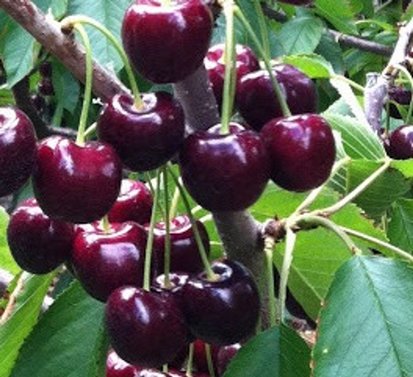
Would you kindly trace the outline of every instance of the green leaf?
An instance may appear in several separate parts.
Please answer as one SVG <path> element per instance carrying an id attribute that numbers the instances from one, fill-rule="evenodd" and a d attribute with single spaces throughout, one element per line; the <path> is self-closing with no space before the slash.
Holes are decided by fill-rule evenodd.
<path id="1" fill-rule="evenodd" d="M 394 203 L 391 216 L 391 219 L 388 225 L 388 235 L 390 240 L 392 244 L 401 248 L 413 254 L 413 199 L 399 199 Z"/>
<path id="2" fill-rule="evenodd" d="M 315 4 L 316 10 L 318 14 L 322 16 L 337 28 L 337 30 L 344 33 L 353 34 L 357 34 L 357 29 L 353 21 L 354 15 L 348 1 L 346 0 L 336 1 L 338 0 L 317 0 Z"/>
<path id="3" fill-rule="evenodd" d="M 325 302 L 319 322 L 318 340 L 313 353 L 314 377 L 340 377 L 371 376 L 378 377 L 413 376 L 413 361 L 411 347 L 413 343 L 413 324 L 410 318 L 413 311 L 413 269 L 404 262 L 377 257 L 354 257 L 338 271 Z"/>
<path id="4" fill-rule="evenodd" d="M 399 171 L 407 178 L 413 178 L 413 162 L 412 158 L 407 160 L 393 160 L 391 164 L 391 166 Z"/>
<path id="5" fill-rule="evenodd" d="M 54 60 L 52 75 L 53 83 L 56 95 L 56 98 L 60 106 L 65 109 L 72 113 L 73 113 L 76 108 L 78 101 L 80 93 L 80 87 L 78 82 L 73 76 L 61 63 L 56 60 Z"/>
<path id="6" fill-rule="evenodd" d="M 310 356 L 310 350 L 303 340 L 292 330 L 284 326 L 272 328 L 260 334 L 255 337 L 242 347 L 236 356 L 231 362 L 223 377 L 306 377 L 310 376 L 309 360 Z"/>
<path id="7" fill-rule="evenodd" d="M 0 268 L 4 269 L 13 274 L 16 274 L 20 270 L 16 263 L 11 255 L 8 245 L 6 234 L 7 232 L 7 228 L 9 220 L 9 216 L 2 206 L 0 209 Z"/>
<path id="8" fill-rule="evenodd" d="M 130 0 L 103 0 L 99 1 L 93 0 L 71 0 L 68 5 L 68 12 L 70 15 L 77 14 L 87 15 L 106 26 L 115 36 L 120 41 L 120 35 L 121 25 L 125 11 L 130 4 Z M 100 63 L 111 69 L 118 71 L 124 66 L 117 52 L 107 39 L 97 30 L 91 27 L 87 27 L 88 34 L 92 45 L 93 55 Z"/>
<path id="9" fill-rule="evenodd" d="M 323 24 L 319 19 L 309 16 L 303 16 L 305 17 L 295 18 L 283 25 L 279 34 L 280 41 L 286 54 L 291 55 L 305 53 L 312 53 L 319 43 L 323 33 Z"/>
<path id="10" fill-rule="evenodd" d="M 336 114 L 327 111 L 322 114 L 324 118 L 328 121 L 332 128 L 340 132 L 342 136 L 343 144 L 347 155 L 355 159 L 362 159 L 379 160 L 385 157 L 385 151 L 379 139 L 369 127 L 358 121 L 353 117 Z"/>
<path id="11" fill-rule="evenodd" d="M 391 205 L 394 201 L 400 198 L 410 190 L 411 180 L 405 178 L 398 170 L 390 168 L 373 182 L 363 193 L 356 198 L 355 203 L 363 209 L 373 218 L 379 218 Z M 353 160 L 348 169 L 348 191 L 351 191 L 367 178 L 383 164 L 381 162 L 360 160 Z"/>
<path id="12" fill-rule="evenodd" d="M 87 295 L 77 281 L 57 298 L 55 302 L 43 316 L 22 348 L 19 358 L 11 376 L 16 377 L 48 376 L 59 377 L 99 377 L 103 376 L 101 369 L 107 352 L 107 341 L 103 323 L 104 311 L 104 305 Z"/>
<path id="13" fill-rule="evenodd" d="M 321 56 L 316 54 L 304 54 L 302 55 L 292 55 L 283 57 L 283 62 L 293 65 L 301 71 L 311 78 L 330 78 L 334 72 L 333 68 L 330 63 Z"/>
<path id="14" fill-rule="evenodd" d="M 24 272 L 21 277 L 23 290 L 18 295 L 12 314 L 6 323 L 0 327 L 0 377 L 9 377 L 20 349 L 25 339 L 31 332 L 38 319 L 39 313 L 45 296 L 52 281 L 54 274 L 38 276 L 32 275 Z"/>

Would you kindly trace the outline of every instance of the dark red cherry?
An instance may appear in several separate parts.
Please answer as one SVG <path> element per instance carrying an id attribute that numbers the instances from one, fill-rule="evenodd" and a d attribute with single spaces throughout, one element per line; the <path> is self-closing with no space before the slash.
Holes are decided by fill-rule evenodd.
<path id="1" fill-rule="evenodd" d="M 278 185 L 287 190 L 301 192 L 316 188 L 326 181 L 329 177 L 335 160 L 335 145 L 333 133 L 328 123 L 321 116 L 314 114 L 305 114 L 272 120 L 265 125 L 261 132 L 262 139 L 266 145 L 272 166 L 271 169 L 271 179 Z"/>
<path id="2" fill-rule="evenodd" d="M 208 373 L 209 371 L 207 358 L 206 351 L 206 343 L 200 339 L 196 339 L 193 343 L 194 349 L 194 364 L 197 370 L 204 373 Z M 211 343 L 210 349 L 213 367 L 215 372 L 217 373 L 217 367 L 216 369 L 217 361 L 217 357 L 220 347 Z"/>
<path id="3" fill-rule="evenodd" d="M 33 169 L 36 153 L 36 139 L 34 129 L 32 123 L 25 113 L 18 109 L 13 107 L 0 107 L 0 197 L 8 195 L 20 188 L 28 179 Z"/>
<path id="4" fill-rule="evenodd" d="M 149 222 L 150 220 L 153 201 L 152 195 L 150 191 L 143 182 L 131 180 L 132 179 L 123 179 L 122 182 L 119 196 L 109 212 L 108 217 L 109 221 L 113 223 L 119 223 L 129 221 L 133 221 L 143 225 Z"/>
<path id="5" fill-rule="evenodd" d="M 128 286 L 115 290 L 109 297 L 106 307 L 106 324 L 111 344 L 120 357 L 131 364 L 147 367 L 156 367 L 172 361 L 188 341 L 188 330 L 181 310 L 174 298 L 168 295 L 162 295 L 155 292 L 148 292 L 142 289 Z"/>
<path id="6" fill-rule="evenodd" d="M 24 270 L 36 274 L 42 274 L 49 273 L 70 257 L 74 235 L 73 225 L 57 220 L 53 220 L 45 215 L 34 199 L 28 199 L 19 206 L 11 216 L 7 231 L 7 237 L 10 250 L 17 264 Z"/>
<path id="7" fill-rule="evenodd" d="M 51 79 L 49 78 L 42 78 L 39 83 L 38 88 L 39 93 L 44 96 L 50 96 L 54 95 L 54 87 Z"/>
<path id="8" fill-rule="evenodd" d="M 225 44 L 217 44 L 210 48 L 204 60 L 204 64 L 216 99 L 219 107 L 221 109 L 225 74 L 225 67 L 224 56 Z M 249 73 L 260 69 L 259 62 L 253 51 L 248 46 L 236 45 L 236 56 L 235 60 L 236 68 L 236 78 L 237 82 L 244 76 Z"/>
<path id="9" fill-rule="evenodd" d="M 90 295 L 99 300 L 105 302 L 110 294 L 117 288 L 125 285 L 142 286 L 143 282 L 144 263 L 145 257 L 146 235 L 145 229 L 138 224 L 130 222 L 119 224 L 112 224 L 108 231 L 82 232 L 77 235 L 73 246 L 72 263 L 78 278 L 85 289 Z"/>
<path id="10" fill-rule="evenodd" d="M 404 106 L 408 106 L 411 102 L 412 94 L 411 90 L 407 89 L 402 86 L 391 86 L 389 89 L 388 93 L 389 99 L 395 102 L 400 105 Z M 390 103 L 389 110 L 390 116 L 394 118 L 401 119 L 402 119 L 402 116 L 399 111 L 397 107 L 392 103 Z"/>
<path id="11" fill-rule="evenodd" d="M 39 65 L 39 71 L 40 75 L 44 78 L 51 78 L 52 74 L 52 64 L 46 60 Z"/>
<path id="12" fill-rule="evenodd" d="M 198 204 L 211 211 L 236 211 L 245 209 L 254 203 L 259 197 L 265 188 L 269 175 L 269 160 L 264 146 L 258 135 L 254 131 L 246 130 L 238 125 L 231 125 L 229 134 L 223 135 L 218 133 L 220 126 L 216 126 L 208 131 L 199 131 L 187 137 L 181 150 L 179 158 L 182 179 L 188 191 Z"/>
<path id="13" fill-rule="evenodd" d="M 238 343 L 235 344 L 221 347 L 218 352 L 217 357 L 217 364 L 218 374 L 219 376 L 223 376 L 228 366 L 231 361 L 236 355 L 241 347 L 242 346 Z"/>
<path id="14" fill-rule="evenodd" d="M 385 145 L 388 156 L 394 159 L 403 160 L 413 158 L 413 125 L 403 125 L 394 130 L 390 135 Z"/>
<path id="15" fill-rule="evenodd" d="M 37 164 L 33 177 L 33 184 L 34 192 L 40 206 L 46 214 L 52 218 L 60 219 L 75 223 L 88 223 L 101 218 L 109 211 L 116 199 L 120 191 L 122 169 L 120 161 L 113 149 L 107 144 L 96 142 L 87 142 L 84 146 L 80 146 L 68 139 L 57 136 L 53 136 L 43 140 L 39 143 L 37 157 Z"/>
<path id="16" fill-rule="evenodd" d="M 265 69 L 246 75 L 241 79 L 237 88 L 236 97 L 237 106 L 241 115 L 252 128 L 259 130 L 270 120 L 282 116 L 282 111 L 275 94 L 269 74 Z M 286 64 L 281 64 L 274 66 L 273 71 L 275 76 L 279 83 L 286 98 L 287 102 L 292 114 L 315 113 L 317 106 L 317 95 L 315 86 L 310 78 L 293 66 Z"/>
<path id="17" fill-rule="evenodd" d="M 170 83 L 180 81 L 194 72 L 202 63 L 209 46 L 213 24 L 213 18 L 210 10 L 203 0 L 173 0 L 170 5 L 163 5 L 161 0 L 136 0 L 128 9 L 125 14 L 122 27 L 122 39 L 125 50 L 136 70 L 147 79 L 156 83 Z"/>
<path id="18" fill-rule="evenodd" d="M 178 271 L 192 273 L 201 272 L 203 269 L 203 264 L 189 217 L 186 215 L 178 216 L 171 220 L 170 227 L 170 271 L 174 272 Z M 154 231 L 154 250 L 157 256 L 158 262 L 161 268 L 164 264 L 166 230 L 166 226 L 165 222 L 160 222 L 156 224 Z M 208 234 L 203 224 L 198 220 L 196 224 L 205 248 L 206 253 L 209 254 L 210 247 Z"/>
<path id="19" fill-rule="evenodd" d="M 128 363 L 123 360 L 117 355 L 115 351 L 111 350 L 108 355 L 106 363 L 106 373 L 105 377 L 137 377 L 140 368 L 138 368 Z"/>
<path id="20" fill-rule="evenodd" d="M 251 273 L 239 262 L 227 260 L 213 263 L 212 268 L 217 276 L 217 281 L 208 281 L 205 272 L 191 278 L 182 289 L 183 310 L 189 327 L 194 336 L 210 344 L 223 345 L 232 344 L 247 338 L 254 333 L 258 321 L 260 309 L 260 302 L 258 290 Z"/>
<path id="21" fill-rule="evenodd" d="M 133 171 L 146 171 L 154 169 L 162 165 L 175 155 L 183 142 L 185 127 L 183 110 L 179 103 L 169 94 L 165 92 L 143 94 L 142 98 L 144 105 L 144 109 L 137 109 L 132 98 L 124 95 L 115 95 L 105 106 L 97 122 L 97 131 L 100 139 L 112 145 L 126 166 Z"/>
<path id="22" fill-rule="evenodd" d="M 186 372 L 174 370 L 170 370 L 168 373 L 168 376 L 171 377 L 185 377 L 189 376 L 186 374 Z M 194 377 L 210 377 L 210 375 L 206 373 L 198 372 L 192 372 L 191 376 Z"/>

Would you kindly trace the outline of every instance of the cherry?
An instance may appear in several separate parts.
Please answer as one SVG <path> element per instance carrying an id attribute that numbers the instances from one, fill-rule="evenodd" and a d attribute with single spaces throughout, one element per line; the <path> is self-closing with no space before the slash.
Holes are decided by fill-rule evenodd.
<path id="1" fill-rule="evenodd" d="M 137 377 L 139 370 L 140 369 L 128 363 L 123 360 L 117 355 L 115 351 L 111 350 L 108 355 L 106 363 L 106 377 Z"/>
<path id="2" fill-rule="evenodd" d="M 269 160 L 263 143 L 255 132 L 243 129 L 240 125 L 232 124 L 230 128 L 230 133 L 225 135 L 219 134 L 220 125 L 216 126 L 208 131 L 198 131 L 188 137 L 185 141 L 179 157 L 180 168 L 183 181 L 188 191 L 198 204 L 211 211 L 236 211 L 245 209 L 254 203 L 262 193 L 267 183 L 269 175 Z"/>
<path id="3" fill-rule="evenodd" d="M 142 94 L 144 109 L 137 109 L 131 97 L 123 95 L 116 95 L 105 105 L 97 123 L 97 131 L 100 139 L 107 142 L 113 146 L 126 166 L 135 171 L 146 171 L 154 169 L 164 164 L 177 152 L 183 142 L 185 127 L 183 110 L 178 101 L 174 100 L 172 96 L 165 92 Z"/>
<path id="4" fill-rule="evenodd" d="M 235 261 L 226 260 L 222 262 L 216 262 L 212 264 L 212 269 L 218 277 L 216 281 L 208 280 L 205 273 L 198 274 L 190 279 L 183 287 L 181 293 L 185 317 L 192 334 L 210 344 L 223 345 L 232 344 L 247 338 L 254 333 L 259 316 L 260 306 L 259 294 L 251 273 L 241 264 Z"/>
<path id="5" fill-rule="evenodd" d="M 171 370 L 168 372 L 168 376 L 171 377 L 186 377 L 188 376 L 185 372 L 173 370 Z M 192 372 L 191 376 L 194 377 L 210 377 L 210 375 L 206 373 L 198 372 Z"/>
<path id="6" fill-rule="evenodd" d="M 394 130 L 390 135 L 386 143 L 384 144 L 388 155 L 394 159 L 403 160 L 413 158 L 413 125 L 403 125 Z"/>
<path id="7" fill-rule="evenodd" d="M 39 143 L 37 157 L 37 164 L 33 177 L 33 185 L 35 196 L 44 212 L 52 218 L 59 219 L 75 223 L 88 223 L 101 218 L 109 211 L 116 199 L 120 189 L 122 169 L 120 161 L 113 149 L 108 145 L 97 142 L 87 142 L 84 146 L 80 146 L 68 139 L 56 135 L 43 140 Z"/>
<path id="8" fill-rule="evenodd" d="M 127 286 L 116 290 L 108 298 L 106 309 L 106 321 L 108 333 L 113 347 L 121 358 L 132 364 L 147 367 L 155 367 L 160 366 L 173 360 L 179 351 L 188 341 L 188 330 L 180 308 L 172 296 L 164 295 L 154 292 L 148 292 L 138 288 Z"/>
<path id="9" fill-rule="evenodd" d="M 28 199 L 21 204 L 11 216 L 7 231 L 7 237 L 9 246 L 12 254 L 16 262 L 23 270 L 36 274 L 42 274 L 49 273 L 70 257 L 74 235 L 74 230 L 72 225 L 58 220 L 53 220 L 46 216 L 38 205 L 35 199 Z"/>
<path id="10" fill-rule="evenodd" d="M 0 107 L 0 197 L 8 195 L 20 188 L 28 179 L 32 171 L 34 165 L 36 153 L 36 139 L 34 129 L 32 123 L 25 113 L 18 109 L 13 107 Z"/>
<path id="11" fill-rule="evenodd" d="M 235 357 L 241 347 L 242 346 L 238 343 L 230 345 L 221 347 L 218 352 L 217 357 L 217 363 L 218 375 L 221 376 L 223 375 L 232 359 Z"/>
<path id="12" fill-rule="evenodd" d="M 301 192 L 316 188 L 326 181 L 329 177 L 335 160 L 335 146 L 334 137 L 331 129 L 327 122 L 320 116 L 315 114 L 306 114 L 271 120 L 265 125 L 261 132 L 262 138 L 266 146 L 272 164 L 271 171 L 271 179 L 278 185 L 287 190 Z"/>
<path id="13" fill-rule="evenodd" d="M 170 229 L 170 271 L 179 271 L 191 273 L 201 272 L 203 269 L 203 264 L 194 234 L 190 219 L 187 215 L 182 215 L 171 220 Z M 163 222 L 158 222 L 154 229 L 154 248 L 160 268 L 164 265 L 165 244 L 166 232 L 166 224 Z M 206 251 L 208 255 L 210 248 L 208 234 L 203 224 L 198 220 L 196 224 Z"/>
<path id="14" fill-rule="evenodd" d="M 46 96 L 50 96 L 54 95 L 54 87 L 51 79 L 49 78 L 43 78 L 40 81 L 38 85 L 38 90 L 41 95 Z"/>
<path id="15" fill-rule="evenodd" d="M 391 86 L 388 93 L 389 99 L 395 102 L 400 105 L 407 106 L 410 104 L 412 96 L 412 92 L 402 86 Z M 394 118 L 401 119 L 402 119 L 402 116 L 396 106 L 392 103 L 390 103 L 389 110 L 390 116 Z"/>
<path id="16" fill-rule="evenodd" d="M 209 371 L 207 358 L 206 353 L 206 348 L 205 350 L 206 343 L 200 339 L 196 339 L 193 343 L 194 349 L 194 364 L 197 370 L 201 372 L 208 373 Z M 212 362 L 215 372 L 217 372 L 217 367 L 216 369 L 217 361 L 217 357 L 220 347 L 211 343 L 210 348 Z"/>
<path id="17" fill-rule="evenodd" d="M 194 72 L 202 63 L 209 46 L 213 24 L 212 12 L 203 0 L 173 0 L 170 5 L 163 5 L 161 0 L 136 0 L 127 10 L 124 17 L 122 27 L 122 39 L 125 50 L 136 70 L 147 79 L 156 83 L 170 83 L 180 81 Z"/>
<path id="18" fill-rule="evenodd" d="M 119 223 L 129 221 L 133 221 L 143 225 L 144 224 L 150 222 L 151 213 L 153 202 L 152 194 L 145 184 L 139 181 L 135 181 L 130 179 L 123 179 L 121 185 L 120 193 L 116 201 L 108 213 L 108 218 L 111 223 Z"/>
<path id="19" fill-rule="evenodd" d="M 39 74 L 44 78 L 51 78 L 52 74 L 52 64 L 48 61 L 43 61 L 39 66 Z"/>
<path id="20" fill-rule="evenodd" d="M 93 297 L 101 301 L 105 302 L 113 290 L 125 285 L 142 286 L 143 280 L 146 239 L 146 233 L 143 227 L 133 222 L 128 222 L 121 224 L 112 224 L 109 231 L 82 232 L 77 234 L 73 247 L 72 262 L 76 275 L 87 292 Z"/>
<path id="21" fill-rule="evenodd" d="M 246 75 L 241 79 L 237 88 L 236 97 L 236 102 L 241 115 L 252 128 L 259 130 L 270 120 L 274 118 L 281 117 L 283 114 L 275 94 L 269 74 L 266 70 L 261 70 Z M 286 98 L 287 103 L 292 113 L 294 114 L 315 113 L 317 106 L 317 95 L 315 86 L 310 78 L 293 66 L 286 64 L 280 64 L 273 67 L 273 72 L 281 87 Z"/>
<path id="22" fill-rule="evenodd" d="M 204 64 L 219 108 L 221 108 L 225 75 L 225 65 L 224 58 L 225 44 L 217 44 L 210 48 L 204 60 Z M 244 76 L 249 73 L 260 69 L 259 62 L 253 51 L 248 46 L 236 45 L 236 58 L 235 62 L 236 68 L 236 76 L 237 82 Z"/>

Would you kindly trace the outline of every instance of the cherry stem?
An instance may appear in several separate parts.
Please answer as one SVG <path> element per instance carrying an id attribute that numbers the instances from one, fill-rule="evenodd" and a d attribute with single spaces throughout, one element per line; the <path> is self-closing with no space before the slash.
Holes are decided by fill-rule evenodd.
<path id="1" fill-rule="evenodd" d="M 191 343 L 189 346 L 188 359 L 187 358 L 186 372 L 186 376 L 188 377 L 192 377 L 193 362 L 194 356 L 194 343 Z"/>
<path id="2" fill-rule="evenodd" d="M 260 29 L 262 42 L 265 53 L 267 58 L 270 58 L 271 54 L 270 50 L 270 46 L 267 27 L 266 20 L 261 3 L 260 1 L 254 1 L 256 12 L 258 16 L 258 21 Z"/>
<path id="3" fill-rule="evenodd" d="M 342 81 L 348 84 L 355 89 L 363 93 L 364 93 L 365 89 L 365 88 L 352 80 L 342 75 L 336 74 L 332 74 L 330 79 L 334 79 Z"/>
<path id="4" fill-rule="evenodd" d="M 168 174 L 166 165 L 161 169 L 163 170 L 164 190 L 164 211 L 165 233 L 164 258 L 164 284 L 167 289 L 171 286 L 170 277 L 171 253 L 170 225 L 169 208 L 169 204 L 168 181 Z"/>
<path id="5" fill-rule="evenodd" d="M 107 215 L 105 215 L 101 220 L 101 225 L 105 233 L 109 233 L 111 228 L 109 220 Z"/>
<path id="6" fill-rule="evenodd" d="M 403 66 L 401 64 L 397 64 L 395 67 L 405 75 L 409 82 L 411 89 L 412 91 L 413 89 L 413 79 L 408 69 L 407 69 Z M 405 124 L 411 124 L 413 109 L 413 94 L 412 96 L 409 105 L 408 112 L 405 120 Z"/>
<path id="7" fill-rule="evenodd" d="M 273 327 L 277 324 L 276 310 L 275 290 L 274 283 L 274 273 L 273 256 L 273 252 L 275 244 L 275 237 L 267 236 L 264 241 L 265 246 L 264 250 L 266 259 L 267 274 L 267 278 L 269 307 L 269 314 L 270 326 Z"/>
<path id="8" fill-rule="evenodd" d="M 132 68 L 130 64 L 127 56 L 124 50 L 114 35 L 105 26 L 93 19 L 89 17 L 81 15 L 73 15 L 75 16 L 70 16 L 65 19 L 60 23 L 65 26 L 67 25 L 86 24 L 92 26 L 101 32 L 111 43 L 118 53 L 121 58 L 125 68 L 133 95 L 134 96 L 135 106 L 138 109 L 142 109 L 144 106 L 135 78 Z"/>
<path id="9" fill-rule="evenodd" d="M 95 122 L 86 129 L 84 135 L 85 139 L 92 135 L 96 131 L 97 125 L 97 123 Z"/>
<path id="10" fill-rule="evenodd" d="M 285 250 L 282 267 L 280 275 L 280 282 L 278 298 L 277 323 L 281 324 L 284 318 L 287 292 L 287 284 L 291 266 L 293 259 L 293 253 L 295 245 L 296 239 L 296 235 L 291 228 L 291 227 L 288 223 L 286 226 L 286 233 Z"/>
<path id="11" fill-rule="evenodd" d="M 191 207 L 183 186 L 182 186 L 169 165 L 169 172 L 174 181 L 176 186 L 179 190 L 186 210 L 191 223 L 195 238 L 198 248 L 207 276 L 208 280 L 215 281 L 217 278 L 216 274 L 213 271 L 209 262 L 207 254 L 203 243 L 200 234 L 196 221 L 191 211 Z"/>
<path id="12" fill-rule="evenodd" d="M 375 244 L 378 246 L 385 248 L 399 256 L 407 260 L 411 263 L 413 263 L 413 255 L 412 255 L 406 251 L 388 243 L 384 241 L 378 239 L 374 237 L 369 236 L 361 232 L 348 228 L 341 226 L 339 226 L 341 230 L 348 234 L 349 235 Z"/>
<path id="13" fill-rule="evenodd" d="M 320 215 L 324 217 L 327 217 L 339 211 L 356 198 L 362 193 L 387 170 L 390 166 L 392 159 L 386 158 L 383 165 L 379 168 L 364 181 L 352 191 L 339 201 L 333 205 L 329 207 L 315 211 L 311 214 Z"/>
<path id="14" fill-rule="evenodd" d="M 225 70 L 225 74 L 223 94 L 221 125 L 221 134 L 229 134 L 229 126 L 233 110 L 233 106 L 235 93 L 236 74 L 235 53 L 235 40 L 234 17 L 234 5 L 233 0 L 226 0 L 224 4 L 224 11 L 226 19 L 226 38 L 224 54 Z"/>
<path id="15" fill-rule="evenodd" d="M 80 35 L 85 49 L 86 55 L 86 70 L 85 87 L 84 96 L 81 114 L 80 116 L 78 132 L 76 142 L 79 145 L 83 146 L 85 142 L 85 134 L 86 126 L 88 118 L 89 107 L 91 102 L 92 96 L 93 65 L 92 56 L 92 51 L 90 41 L 88 36 L 83 26 L 79 24 L 74 24 L 73 28 L 77 30 Z"/>
<path id="16" fill-rule="evenodd" d="M 234 10 L 235 16 L 239 19 L 244 26 L 254 43 L 259 52 L 261 57 L 263 60 L 270 77 L 275 93 L 277 99 L 281 108 L 282 112 L 285 117 L 291 116 L 291 112 L 289 108 L 283 93 L 282 89 L 275 76 L 273 72 L 270 60 L 266 55 L 266 53 L 254 31 L 250 25 L 248 21 L 239 7 L 235 5 Z"/>
<path id="17" fill-rule="evenodd" d="M 175 188 L 171 203 L 169 216 L 171 219 L 175 217 L 177 213 L 177 210 L 180 197 L 180 193 L 178 188 Z"/>
<path id="18" fill-rule="evenodd" d="M 145 252 L 144 275 L 143 290 L 150 291 L 151 274 L 151 270 L 152 254 L 154 234 L 154 230 L 156 219 L 156 210 L 159 199 L 160 183 L 160 177 L 161 169 L 158 169 L 156 176 L 156 184 L 154 196 L 154 204 L 152 208 L 151 218 Z"/>
<path id="19" fill-rule="evenodd" d="M 207 363 L 208 368 L 208 372 L 210 376 L 211 377 L 216 377 L 212 358 L 211 347 L 209 344 L 205 343 L 205 351 Z"/>

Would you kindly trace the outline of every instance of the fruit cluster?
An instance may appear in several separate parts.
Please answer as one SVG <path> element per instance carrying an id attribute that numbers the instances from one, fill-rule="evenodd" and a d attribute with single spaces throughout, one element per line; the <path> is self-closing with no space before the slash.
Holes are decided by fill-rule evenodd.
<path id="1" fill-rule="evenodd" d="M 260 302 L 256 284 L 248 269 L 238 262 L 225 259 L 213 262 L 209 270 L 200 256 L 200 248 L 209 251 L 209 239 L 204 226 L 186 216 L 177 216 L 168 223 L 158 222 L 153 229 L 148 224 L 154 203 L 150 192 L 143 183 L 122 179 L 124 167 L 133 171 L 144 172 L 159 168 L 177 155 L 183 183 L 195 201 L 210 211 L 241 211 L 257 201 L 270 179 L 284 189 L 299 192 L 316 188 L 329 178 L 335 158 L 335 145 L 332 131 L 326 121 L 316 113 L 317 98 L 314 83 L 295 67 L 283 64 L 274 66 L 273 73 L 280 85 L 293 116 L 284 118 L 268 72 L 260 69 L 258 59 L 247 46 L 236 46 L 236 106 L 247 125 L 231 123 L 228 133 L 223 133 L 220 125 L 185 136 L 185 114 L 179 102 L 170 94 L 163 92 L 143 94 L 136 98 L 117 94 L 105 104 L 97 121 L 98 141 L 83 141 L 83 135 L 75 142 L 60 136 L 49 137 L 36 143 L 32 122 L 19 110 L 11 107 L 0 109 L 0 196 L 11 194 L 22 186 L 31 175 L 35 198 L 23 202 L 12 215 L 8 229 L 8 243 L 16 261 L 24 270 L 37 274 L 46 274 L 65 262 L 91 296 L 106 303 L 106 324 L 113 349 L 127 364 L 126 369 L 145 375 L 137 368 L 155 368 L 174 361 L 195 338 L 219 347 L 244 341 L 253 334 L 259 318 Z M 176 0 L 166 5 L 158 0 L 137 0 L 128 8 L 123 21 L 122 38 L 125 49 L 136 70 L 153 83 L 176 83 L 194 73 L 204 61 L 217 102 L 221 104 L 225 68 L 222 44 L 208 49 L 213 26 L 213 16 L 203 0 Z M 159 274 L 165 264 L 170 266 L 165 275 Z M 152 247 L 147 240 L 154 237 L 152 258 L 149 253 Z M 150 287 L 142 288 L 150 274 Z M 201 240 L 199 245 L 196 241 L 197 230 Z"/>

